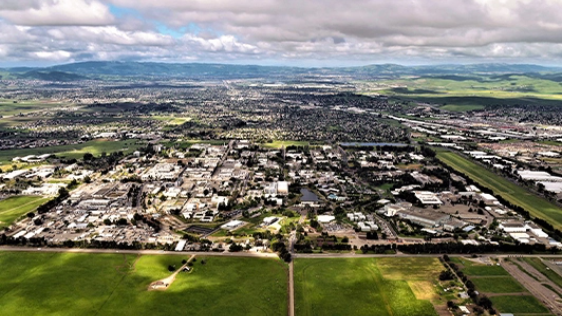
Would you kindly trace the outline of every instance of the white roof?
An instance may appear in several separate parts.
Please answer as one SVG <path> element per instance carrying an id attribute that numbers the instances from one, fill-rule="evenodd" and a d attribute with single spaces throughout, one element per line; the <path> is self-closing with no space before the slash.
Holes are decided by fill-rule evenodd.
<path id="1" fill-rule="evenodd" d="M 334 220 L 335 220 L 335 216 L 329 215 L 319 215 L 317 218 L 319 222 L 324 223 L 328 223 Z"/>

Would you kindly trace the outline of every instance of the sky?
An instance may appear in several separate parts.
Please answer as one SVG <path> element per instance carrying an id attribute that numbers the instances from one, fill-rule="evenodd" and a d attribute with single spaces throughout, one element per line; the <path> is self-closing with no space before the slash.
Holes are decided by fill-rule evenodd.
<path id="1" fill-rule="evenodd" d="M 411 65 L 427 64 L 504 62 L 509 63 L 532 63 L 546 65 L 562 65 L 562 0 L 253 0 L 0 0 L 0 66 L 47 65 L 96 60 L 182 62 L 212 62 L 246 64 L 309 66 L 343 66 L 392 63 Z"/>

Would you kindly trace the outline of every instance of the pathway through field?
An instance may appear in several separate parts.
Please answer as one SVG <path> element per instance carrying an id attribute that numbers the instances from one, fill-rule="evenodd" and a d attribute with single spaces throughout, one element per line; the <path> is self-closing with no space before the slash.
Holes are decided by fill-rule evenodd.
<path id="1" fill-rule="evenodd" d="M 164 291 L 169 288 L 175 280 L 176 276 L 180 272 L 194 259 L 196 255 L 192 255 L 187 262 L 183 265 L 171 275 L 166 278 L 156 281 L 155 281 L 150 284 L 148 289 L 149 291 L 154 290 L 159 290 Z M 166 286 L 162 287 L 157 287 L 157 284 L 163 284 Z"/>

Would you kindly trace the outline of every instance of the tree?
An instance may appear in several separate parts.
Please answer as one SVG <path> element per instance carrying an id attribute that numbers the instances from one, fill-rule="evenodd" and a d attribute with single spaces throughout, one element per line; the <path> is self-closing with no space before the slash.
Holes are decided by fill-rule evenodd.
<path id="1" fill-rule="evenodd" d="M 123 218 L 119 218 L 121 219 L 117 220 L 116 224 L 120 226 L 123 226 L 128 224 L 128 223 L 127 219 Z"/>
<path id="2" fill-rule="evenodd" d="M 243 250 L 243 246 L 236 244 L 237 243 L 232 243 L 229 248 L 229 251 L 232 252 L 238 252 Z"/>
<path id="3" fill-rule="evenodd" d="M 168 268 L 169 272 L 174 272 L 176 270 L 175 266 L 171 265 L 169 265 Z"/>
<path id="4" fill-rule="evenodd" d="M 111 220 L 107 219 L 105 219 L 104 222 L 105 225 L 108 226 L 112 225 L 112 224 Z"/>
<path id="5" fill-rule="evenodd" d="M 83 157 L 84 161 L 89 161 L 93 160 L 94 157 L 93 154 L 89 153 L 85 153 Z"/>

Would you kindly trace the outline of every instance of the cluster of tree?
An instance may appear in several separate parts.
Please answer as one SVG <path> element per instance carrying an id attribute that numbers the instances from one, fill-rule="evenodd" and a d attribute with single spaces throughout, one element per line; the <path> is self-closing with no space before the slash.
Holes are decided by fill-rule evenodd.
<path id="1" fill-rule="evenodd" d="M 279 241 L 272 244 L 272 250 L 278 253 L 279 257 L 285 261 L 286 262 L 290 262 L 292 259 L 291 255 L 287 249 L 285 243 L 281 241 Z"/>
<path id="2" fill-rule="evenodd" d="M 420 153 L 421 152 L 423 156 L 433 158 L 436 156 L 436 153 L 432 148 L 422 145 L 420 149 Z"/>
<path id="3" fill-rule="evenodd" d="M 351 245 L 344 243 L 337 243 L 333 244 L 329 243 L 325 243 L 321 245 L 322 250 L 330 250 L 345 251 L 349 251 L 352 249 Z"/>
<path id="4" fill-rule="evenodd" d="M 136 183 L 142 183 L 142 181 L 140 177 L 136 175 L 134 175 L 124 178 L 121 179 L 120 182 L 125 183 L 133 182 Z"/>
<path id="5" fill-rule="evenodd" d="M 361 250 L 363 254 L 369 253 L 382 254 L 388 254 L 395 253 L 395 250 L 394 250 L 392 245 L 364 245 L 359 249 Z"/>
<path id="6" fill-rule="evenodd" d="M 439 280 L 444 281 L 453 280 L 455 277 L 454 273 L 449 269 L 442 271 L 439 276 Z"/>
<path id="7" fill-rule="evenodd" d="M 244 248 L 243 246 L 233 242 L 230 246 L 229 248 L 229 252 L 239 252 L 243 250 Z"/>
<path id="8" fill-rule="evenodd" d="M 69 197 L 69 193 L 67 189 L 65 188 L 60 188 L 58 193 L 60 193 L 53 199 L 48 201 L 37 208 L 37 213 L 39 214 L 43 214 L 54 208 L 58 205 L 64 200 Z"/>

